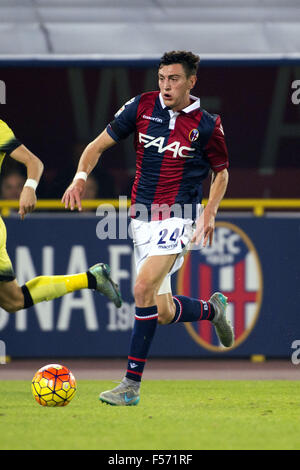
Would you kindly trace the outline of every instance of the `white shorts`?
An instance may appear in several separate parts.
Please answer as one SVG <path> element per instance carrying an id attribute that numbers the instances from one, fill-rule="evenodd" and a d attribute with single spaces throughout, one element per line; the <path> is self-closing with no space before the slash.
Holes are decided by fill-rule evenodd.
<path id="1" fill-rule="evenodd" d="M 178 254 L 177 258 L 172 268 L 162 283 L 158 292 L 159 295 L 171 292 L 171 287 L 170 276 L 175 272 L 179 270 L 182 265 L 184 260 L 184 256 L 188 249 L 194 231 L 193 226 L 194 222 L 190 219 L 184 219 L 175 217 L 159 221 L 144 222 L 140 220 L 132 219 L 131 223 L 131 227 L 133 239 L 136 270 L 137 275 L 144 262 L 149 256 L 162 255 Z"/>

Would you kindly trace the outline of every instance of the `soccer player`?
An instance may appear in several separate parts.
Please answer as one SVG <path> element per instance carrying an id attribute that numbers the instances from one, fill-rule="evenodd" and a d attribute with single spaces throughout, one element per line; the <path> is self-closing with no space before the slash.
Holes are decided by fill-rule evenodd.
<path id="1" fill-rule="evenodd" d="M 27 282 L 22 286 L 19 286 L 16 280 L 12 265 L 6 249 L 6 227 L 0 216 L 0 306 L 8 312 L 12 313 L 24 308 L 28 308 L 37 303 L 54 299 L 76 290 L 87 288 L 94 289 L 105 295 L 119 308 L 121 304 L 121 297 L 118 287 L 111 279 L 109 273 L 110 269 L 108 265 L 101 263 L 96 264 L 85 273 L 81 273 L 73 275 L 49 276 L 39 276 Z M 27 169 L 27 179 L 22 190 L 19 201 L 19 213 L 22 221 L 26 215 L 34 210 L 37 201 L 35 191 L 43 171 L 43 163 L 20 142 L 15 136 L 13 132 L 4 121 L 0 120 L 0 171 L 5 154 L 9 155 L 15 160 L 25 165 Z"/>
<path id="2" fill-rule="evenodd" d="M 222 346 L 231 347 L 234 340 L 233 330 L 226 318 L 227 298 L 222 294 L 217 292 L 208 300 L 195 299 L 184 296 L 172 296 L 170 276 L 181 267 L 184 255 L 190 243 L 203 241 L 203 246 L 212 243 L 216 213 L 228 185 L 228 154 L 220 117 L 210 114 L 200 107 L 200 100 L 190 94 L 196 83 L 199 57 L 190 52 L 174 51 L 163 54 L 158 69 L 159 91 L 144 93 L 128 101 L 117 113 L 114 119 L 98 137 L 86 147 L 80 159 L 75 179 L 64 194 L 62 202 L 73 211 L 76 206 L 81 210 L 81 200 L 87 176 L 93 169 L 104 151 L 129 135 L 135 132 L 136 173 L 131 196 L 131 211 L 137 274 L 134 290 L 136 309 L 135 321 L 129 351 L 127 372 L 119 386 L 100 394 L 100 400 L 113 405 L 137 405 L 139 401 L 141 379 L 157 324 L 170 324 L 179 322 L 212 321 Z M 203 212 L 199 212 L 202 195 L 202 182 L 211 170 L 213 175 L 208 202 Z"/>

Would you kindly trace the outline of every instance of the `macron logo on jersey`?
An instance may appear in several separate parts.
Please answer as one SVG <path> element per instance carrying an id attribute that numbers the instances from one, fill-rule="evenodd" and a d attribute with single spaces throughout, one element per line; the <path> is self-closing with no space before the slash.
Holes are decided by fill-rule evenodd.
<path id="1" fill-rule="evenodd" d="M 148 148 L 153 147 L 157 148 L 157 153 L 164 153 L 165 151 L 169 151 L 173 153 L 173 158 L 177 158 L 177 156 L 185 158 L 192 158 L 195 157 L 187 152 L 194 152 L 196 149 L 184 146 L 180 146 L 180 141 L 175 141 L 165 146 L 165 137 L 156 137 L 150 136 L 139 132 L 139 142 L 144 144 L 144 148 Z"/>
<path id="2" fill-rule="evenodd" d="M 162 123 L 164 121 L 160 118 L 151 116 L 148 116 L 144 114 L 143 117 L 145 119 L 147 119 L 158 123 Z"/>

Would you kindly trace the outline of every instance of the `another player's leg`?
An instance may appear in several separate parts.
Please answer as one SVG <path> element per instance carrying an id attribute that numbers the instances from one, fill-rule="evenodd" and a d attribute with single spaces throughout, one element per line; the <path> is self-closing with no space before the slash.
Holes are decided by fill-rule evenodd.
<path id="1" fill-rule="evenodd" d="M 101 393 L 99 398 L 103 402 L 113 405 L 123 406 L 132 405 L 137 405 L 140 399 L 140 386 L 149 351 L 155 332 L 158 320 L 158 311 L 156 303 L 156 294 L 164 278 L 171 268 L 177 255 L 165 256 L 155 256 L 147 258 L 142 267 L 138 275 L 136 280 L 134 293 L 136 305 L 136 310 L 135 321 L 130 344 L 126 374 L 121 383 L 113 389 Z M 171 313 L 170 319 L 173 317 Z"/>
<path id="2" fill-rule="evenodd" d="M 0 306 L 4 309 L 9 312 L 14 312 L 24 307 L 24 298 L 22 290 L 15 280 L 15 275 L 12 264 L 7 252 L 6 247 L 6 228 L 4 222 L 0 216 Z"/>
<path id="3" fill-rule="evenodd" d="M 122 302 L 120 292 L 117 285 L 112 280 L 110 277 L 110 269 L 108 265 L 101 263 L 99 263 L 90 268 L 87 272 L 69 275 L 45 276 L 39 276 L 27 282 L 22 288 L 25 300 L 25 308 L 45 300 L 49 301 L 69 293 L 86 288 L 96 290 L 102 294 L 107 296 L 118 307 L 120 307 Z"/>
<path id="4" fill-rule="evenodd" d="M 110 269 L 108 265 L 100 263 L 89 268 L 88 272 L 70 275 L 42 276 L 36 277 L 25 283 L 21 288 L 16 281 L 8 282 L 3 282 L 0 288 L 0 305 L 9 312 L 14 312 L 21 309 L 30 307 L 43 301 L 49 301 L 63 296 L 71 292 L 87 288 L 99 291 L 103 295 L 107 296 L 119 308 L 122 302 L 120 292 L 118 286 L 114 283 L 110 277 Z"/>
<path id="5" fill-rule="evenodd" d="M 119 287 L 112 279 L 110 275 L 111 271 L 109 265 L 102 263 L 97 263 L 88 269 L 87 273 L 88 281 L 88 287 L 97 291 L 104 295 L 110 300 L 119 308 L 122 304 L 122 300 L 121 293 Z"/>
<path id="6" fill-rule="evenodd" d="M 24 306 L 24 296 L 21 288 L 18 284 L 16 280 L 10 281 L 4 281 L 0 282 L 0 307 L 8 312 L 13 313 L 23 308 Z"/>
<path id="7" fill-rule="evenodd" d="M 11 261 L 6 250 L 6 226 L 0 216 L 0 306 L 7 311 L 12 313 L 24 308 L 27 308 L 39 302 L 52 300 L 74 291 L 87 288 L 95 290 L 106 296 L 119 308 L 122 303 L 121 295 L 118 286 L 112 280 L 110 276 L 110 269 L 108 265 L 103 263 L 99 263 L 89 268 L 87 272 L 72 275 L 52 276 L 40 276 L 28 281 L 21 288 L 15 280 L 15 276 Z"/>

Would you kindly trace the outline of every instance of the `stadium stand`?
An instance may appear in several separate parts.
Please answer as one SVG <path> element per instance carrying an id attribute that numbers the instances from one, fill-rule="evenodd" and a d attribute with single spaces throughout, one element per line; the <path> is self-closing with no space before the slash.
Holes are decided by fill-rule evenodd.
<path id="1" fill-rule="evenodd" d="M 112 56 L 129 55 L 155 56 L 161 54 L 162 44 L 164 50 L 185 48 L 202 51 L 206 54 L 297 54 L 300 49 L 300 8 L 298 0 L 229 0 L 225 2 L 221 0 L 136 0 L 126 0 L 126 7 L 123 0 L 26 0 L 0 0 L 0 54 L 99 54 Z"/>

